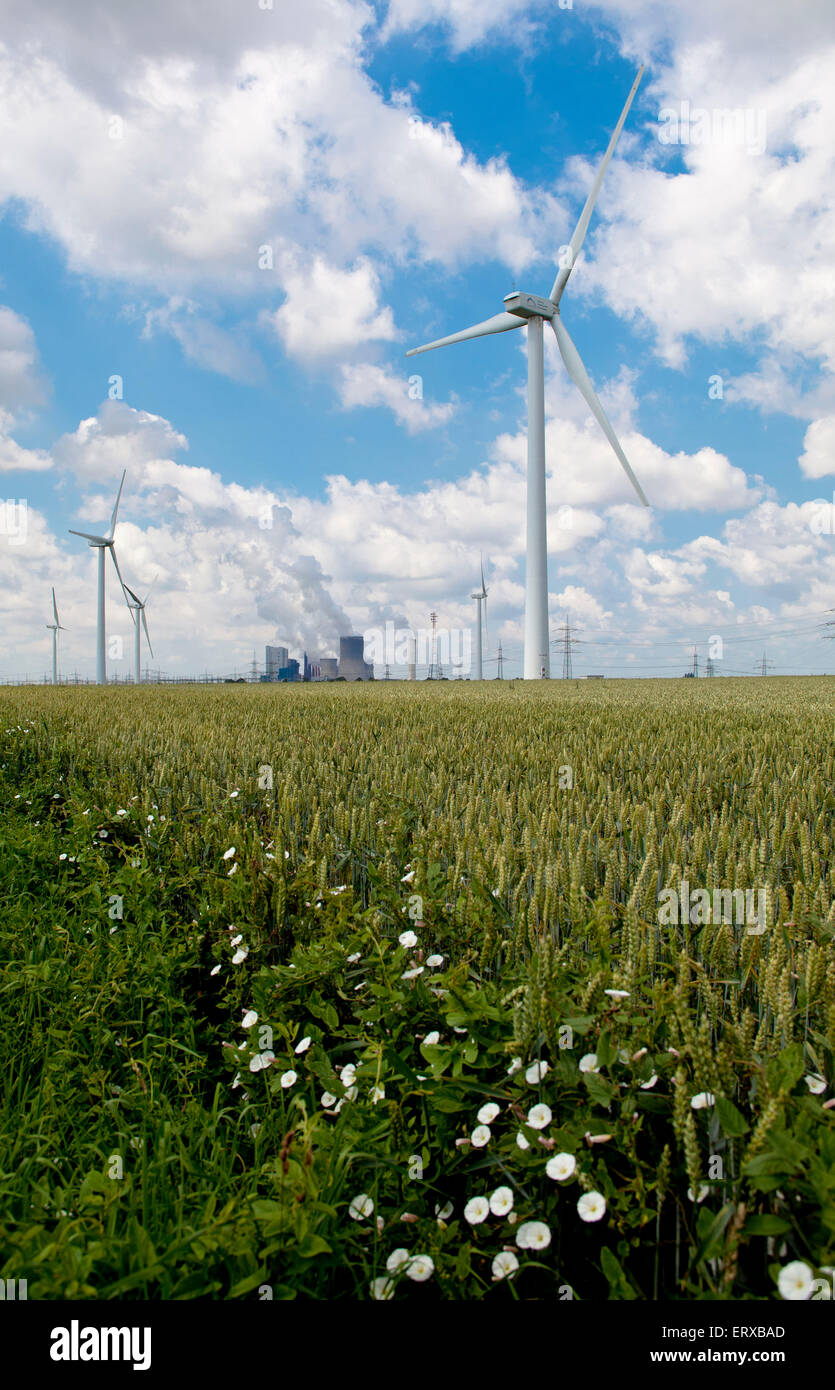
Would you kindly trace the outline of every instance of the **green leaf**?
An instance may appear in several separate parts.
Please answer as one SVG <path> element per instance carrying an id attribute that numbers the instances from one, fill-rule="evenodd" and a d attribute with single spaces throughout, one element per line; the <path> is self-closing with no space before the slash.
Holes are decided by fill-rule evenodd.
<path id="1" fill-rule="evenodd" d="M 608 1247 L 604 1246 L 601 1251 L 601 1268 L 609 1284 L 611 1298 L 624 1301 L 635 1300 L 638 1296 L 616 1256 Z"/>
<path id="2" fill-rule="evenodd" d="M 731 1101 L 721 1096 L 716 1097 L 716 1110 L 722 1130 L 729 1137 L 738 1137 L 742 1135 L 748 1130 L 749 1126 L 742 1114 Z"/>
<path id="3" fill-rule="evenodd" d="M 788 1233 L 792 1230 L 791 1223 L 787 1220 L 772 1214 L 754 1214 L 747 1219 L 743 1228 L 743 1235 L 774 1236 Z"/>

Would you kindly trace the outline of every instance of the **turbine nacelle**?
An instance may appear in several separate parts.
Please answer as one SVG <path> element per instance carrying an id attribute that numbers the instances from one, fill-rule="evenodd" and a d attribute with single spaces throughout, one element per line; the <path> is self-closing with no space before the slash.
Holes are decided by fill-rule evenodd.
<path id="1" fill-rule="evenodd" d="M 542 317 L 550 320 L 557 311 L 555 304 L 549 299 L 540 296 L 514 291 L 504 297 L 503 303 L 506 311 L 524 319 L 535 317 Z"/>

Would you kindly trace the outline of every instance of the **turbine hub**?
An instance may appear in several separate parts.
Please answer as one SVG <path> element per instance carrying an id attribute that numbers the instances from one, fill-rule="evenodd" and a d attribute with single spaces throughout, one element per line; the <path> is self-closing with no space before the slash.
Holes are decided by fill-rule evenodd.
<path id="1" fill-rule="evenodd" d="M 537 316 L 550 319 L 556 314 L 556 307 L 550 299 L 521 292 L 514 292 L 504 297 L 504 306 L 505 310 L 524 319 L 528 319 Z"/>

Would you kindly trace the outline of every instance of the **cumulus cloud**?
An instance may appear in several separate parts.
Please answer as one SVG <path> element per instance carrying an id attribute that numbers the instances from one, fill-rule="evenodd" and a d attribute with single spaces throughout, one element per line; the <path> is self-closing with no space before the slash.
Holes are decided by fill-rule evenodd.
<path id="1" fill-rule="evenodd" d="M 41 404 L 45 398 L 46 390 L 33 331 L 29 323 L 8 306 L 0 306 L 0 410 L 7 420 L 11 420 L 30 407 Z"/>
<path id="2" fill-rule="evenodd" d="M 807 430 L 804 439 L 803 452 L 798 461 L 801 470 L 806 477 L 817 478 L 835 474 L 835 414 L 811 422 Z"/>

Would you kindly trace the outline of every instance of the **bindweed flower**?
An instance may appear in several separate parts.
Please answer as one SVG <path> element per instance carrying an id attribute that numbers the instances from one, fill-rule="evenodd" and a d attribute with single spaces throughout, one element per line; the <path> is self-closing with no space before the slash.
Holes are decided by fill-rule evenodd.
<path id="1" fill-rule="evenodd" d="M 250 1061 L 249 1066 L 250 1071 L 254 1073 L 263 1070 L 267 1069 L 274 1059 L 274 1053 L 268 1050 L 255 1055 Z"/>
<path id="2" fill-rule="evenodd" d="M 221 969 L 221 965 L 217 963 L 210 972 L 210 975 L 213 976 L 217 975 Z"/>
<path id="3" fill-rule="evenodd" d="M 703 1184 L 699 1186 L 698 1196 L 694 1196 L 694 1191 L 692 1187 L 688 1187 L 687 1192 L 688 1199 L 692 1202 L 700 1203 L 704 1201 L 709 1194 L 710 1190 L 709 1185 Z"/>
<path id="4" fill-rule="evenodd" d="M 236 951 L 232 958 L 232 964 L 240 964 L 245 960 L 248 954 L 248 949 L 245 947 L 239 947 Z"/>
<path id="5" fill-rule="evenodd" d="M 646 1082 L 642 1083 L 640 1088 L 648 1090 L 653 1088 L 656 1084 L 658 1080 L 658 1075 L 654 1072 Z"/>
<path id="6" fill-rule="evenodd" d="M 418 939 L 416 933 L 410 929 L 400 934 L 398 938 L 400 945 L 406 948 L 412 948 L 418 945 Z"/>
<path id="7" fill-rule="evenodd" d="M 599 1071 L 597 1053 L 590 1053 L 585 1055 L 580 1059 L 579 1066 L 580 1073 L 595 1073 Z"/>
<path id="8" fill-rule="evenodd" d="M 432 954 L 427 958 L 426 965 L 430 968 L 435 969 L 440 967 L 444 961 L 444 956 L 437 954 Z"/>
<path id="9" fill-rule="evenodd" d="M 529 1110 L 526 1123 L 534 1129 L 541 1130 L 547 1127 L 552 1122 L 552 1110 L 545 1104 L 541 1103 L 534 1106 Z"/>
<path id="10" fill-rule="evenodd" d="M 495 1282 L 507 1277 L 511 1277 L 519 1269 L 519 1262 L 517 1256 L 511 1251 L 503 1251 L 496 1255 L 492 1263 L 492 1275 Z"/>
<path id="11" fill-rule="evenodd" d="M 354 1085 L 356 1074 L 356 1065 L 352 1063 L 348 1063 L 340 1070 L 340 1082 L 344 1087 L 349 1088 Z"/>
<path id="12" fill-rule="evenodd" d="M 576 1160 L 573 1155 L 564 1152 L 553 1155 L 547 1162 L 545 1171 L 548 1177 L 555 1181 L 565 1181 L 572 1177 L 576 1170 Z"/>
<path id="13" fill-rule="evenodd" d="M 525 1078 L 527 1083 L 532 1085 L 537 1084 L 543 1079 L 549 1069 L 549 1062 L 542 1060 L 529 1065 L 525 1073 Z"/>
<path id="14" fill-rule="evenodd" d="M 481 1124 L 488 1125 L 500 1114 L 500 1106 L 493 1102 L 488 1102 L 480 1108 L 476 1115 Z"/>
<path id="15" fill-rule="evenodd" d="M 604 993 L 608 996 L 616 1000 L 619 1000 L 630 997 L 630 992 L 628 991 L 616 989 L 605 989 Z"/>
<path id="16" fill-rule="evenodd" d="M 521 1225 L 516 1234 L 516 1243 L 519 1248 L 538 1250 L 547 1248 L 551 1241 L 551 1233 L 549 1227 L 542 1221 L 528 1221 Z"/>
<path id="17" fill-rule="evenodd" d="M 354 963 L 358 962 L 361 958 L 361 952 L 356 952 L 347 956 L 347 963 Z"/>
<path id="18" fill-rule="evenodd" d="M 295 1046 L 294 1051 L 296 1055 L 306 1052 L 311 1045 L 311 1037 L 306 1036 Z"/>
<path id="19" fill-rule="evenodd" d="M 476 1127 L 472 1132 L 470 1136 L 470 1141 L 474 1147 L 479 1148 L 484 1147 L 489 1143 L 491 1136 L 491 1131 L 488 1125 L 483 1124 Z"/>
<path id="20" fill-rule="evenodd" d="M 413 881 L 415 874 L 415 870 L 411 870 L 401 878 L 401 882 L 406 883 L 410 883 Z"/>
<path id="21" fill-rule="evenodd" d="M 417 978 L 420 974 L 424 972 L 424 966 L 420 965 L 421 966 L 414 967 L 402 973 L 401 979 L 406 980 L 411 980 Z"/>
<path id="22" fill-rule="evenodd" d="M 467 1222 L 472 1225 L 479 1224 L 486 1220 L 490 1212 L 490 1207 L 488 1199 L 482 1196 L 471 1198 L 464 1207 L 464 1217 Z"/>
<path id="23" fill-rule="evenodd" d="M 441 1207 L 436 1205 L 435 1210 L 435 1214 L 439 1224 L 446 1222 L 453 1213 L 454 1208 L 452 1202 L 447 1202 Z"/>
<path id="24" fill-rule="evenodd" d="M 391 1252 L 386 1261 L 386 1268 L 389 1273 L 396 1273 L 404 1264 L 408 1263 L 411 1258 L 410 1252 L 404 1248 L 398 1248 Z"/>
<path id="25" fill-rule="evenodd" d="M 385 1098 L 385 1088 L 381 1085 L 375 1085 L 370 1092 L 370 1096 L 373 1104 L 376 1104 L 380 1101 Z"/>
<path id="26" fill-rule="evenodd" d="M 516 1140 L 517 1146 L 522 1150 L 526 1150 L 530 1148 L 530 1142 L 521 1130 L 517 1133 Z"/>
<path id="27" fill-rule="evenodd" d="M 328 1109 L 332 1108 L 337 1103 L 337 1097 L 328 1092 L 324 1092 L 320 1098 L 320 1101 L 323 1108 Z"/>
<path id="28" fill-rule="evenodd" d="M 507 1186 L 499 1186 L 488 1198 L 491 1213 L 496 1216 L 507 1216 L 512 1210 L 514 1202 L 514 1195 L 511 1188 Z"/>
<path id="29" fill-rule="evenodd" d="M 812 1291 L 813 1279 L 812 1272 L 809 1266 L 803 1261 L 793 1261 L 780 1270 L 777 1281 L 780 1295 L 784 1300 L 793 1301 L 804 1301 L 809 1299 Z"/>
<path id="30" fill-rule="evenodd" d="M 815 1095 L 822 1094 L 827 1085 L 825 1078 L 818 1074 L 808 1074 L 803 1078 L 810 1092 Z"/>
<path id="31" fill-rule="evenodd" d="M 293 1086 L 297 1079 L 297 1073 L 292 1070 L 288 1070 L 281 1074 L 280 1081 L 281 1087 L 287 1089 Z"/>
<path id="32" fill-rule="evenodd" d="M 250 1029 L 258 1020 L 258 1013 L 252 1009 L 246 1012 L 241 1024 L 242 1029 Z"/>
<path id="33" fill-rule="evenodd" d="M 511 1061 L 510 1065 L 507 1070 L 507 1075 L 512 1075 L 522 1068 L 522 1059 L 518 1057 L 514 1057 Z"/>
<path id="34" fill-rule="evenodd" d="M 702 1092 L 694 1096 L 691 1100 L 691 1109 L 696 1110 L 713 1106 L 715 1102 L 715 1097 L 712 1093 Z"/>
<path id="35" fill-rule="evenodd" d="M 372 1216 L 374 1209 L 374 1204 L 372 1198 L 366 1194 L 362 1193 L 353 1198 L 349 1206 L 348 1214 L 352 1219 L 357 1221 Z"/>
<path id="36" fill-rule="evenodd" d="M 433 1046 L 437 1045 L 440 1040 L 440 1035 L 438 1031 L 432 1031 L 426 1035 L 423 1040 L 424 1045 Z"/>
<path id="37" fill-rule="evenodd" d="M 394 1282 L 384 1276 L 378 1276 L 372 1281 L 371 1288 L 371 1296 L 373 1300 L 378 1301 L 391 1300 L 394 1295 Z"/>
<path id="38" fill-rule="evenodd" d="M 234 856 L 236 852 L 235 846 L 231 846 L 230 848 L 225 851 L 222 857 L 224 860 L 228 860 Z"/>
<path id="39" fill-rule="evenodd" d="M 596 1222 L 602 1219 L 606 1211 L 606 1200 L 599 1192 L 586 1192 L 579 1199 L 577 1205 L 577 1211 L 583 1221 L 589 1223 Z"/>
<path id="40" fill-rule="evenodd" d="M 406 1277 L 415 1282 L 424 1282 L 430 1278 L 434 1271 L 434 1264 L 432 1258 L 427 1255 L 415 1255 L 409 1261 L 405 1269 Z"/>

